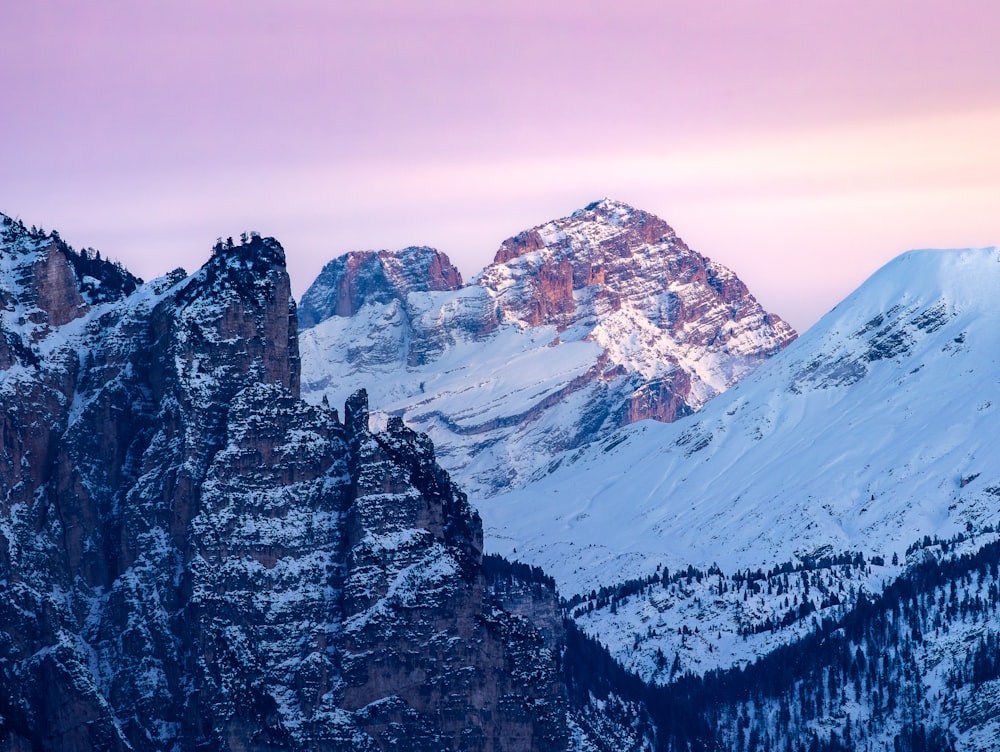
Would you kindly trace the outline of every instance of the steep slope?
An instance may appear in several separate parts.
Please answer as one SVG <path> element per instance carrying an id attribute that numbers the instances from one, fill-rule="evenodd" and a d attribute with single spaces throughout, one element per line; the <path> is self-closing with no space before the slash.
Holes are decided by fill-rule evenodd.
<path id="1" fill-rule="evenodd" d="M 624 428 L 604 441 L 558 457 L 535 483 L 481 504 L 488 547 L 547 569 L 567 597 L 579 593 L 580 623 L 611 645 L 616 655 L 647 676 L 667 677 L 658 650 L 670 665 L 678 653 L 682 668 L 702 671 L 747 660 L 808 631 L 814 611 L 845 609 L 863 592 L 878 592 L 911 562 L 905 549 L 925 536 L 946 538 L 997 523 L 997 500 L 1000 495 L 996 364 L 1000 358 L 996 298 L 1000 291 L 1000 251 L 995 249 L 911 252 L 888 264 L 798 341 L 695 416 L 671 426 L 649 422 Z M 626 600 L 611 597 L 622 583 L 628 584 Z M 609 585 L 602 600 L 595 591 Z M 699 571 L 685 577 L 689 564 Z"/>
<path id="2" fill-rule="evenodd" d="M 374 408 L 401 417 L 433 438 L 442 462 L 477 499 L 523 483 L 556 453 L 604 436 L 620 426 L 648 417 L 670 422 L 697 409 L 789 343 L 796 335 L 781 319 L 765 312 L 733 272 L 690 250 L 663 220 L 615 201 L 603 200 L 571 215 L 527 231 L 503 243 L 493 263 L 468 287 L 440 292 L 427 280 L 438 278 L 421 270 L 403 285 L 388 273 L 390 253 L 369 254 L 363 270 L 356 253 L 332 262 L 303 298 L 311 313 L 303 316 L 304 393 L 308 401 L 340 401 L 360 382 L 369 383 Z M 449 262 L 428 249 L 407 249 L 399 254 L 413 270 L 448 268 Z"/>
<path id="3" fill-rule="evenodd" d="M 578 727 L 570 718 L 555 652 L 559 637 L 504 609 L 483 568 L 480 520 L 435 461 L 430 441 L 394 420 L 382 433 L 369 432 L 366 397 L 360 392 L 348 401 L 343 422 L 331 409 L 298 400 L 297 319 L 281 246 L 256 235 L 240 246 L 217 247 L 210 261 L 190 278 L 181 271 L 143 286 L 118 268 L 4 217 L 0 261 L 4 358 L 0 373 L 0 438 L 5 459 L 0 472 L 0 743 L 10 750 L 392 750 L 563 750 Z M 556 611 L 553 591 L 530 591 L 521 613 Z"/>

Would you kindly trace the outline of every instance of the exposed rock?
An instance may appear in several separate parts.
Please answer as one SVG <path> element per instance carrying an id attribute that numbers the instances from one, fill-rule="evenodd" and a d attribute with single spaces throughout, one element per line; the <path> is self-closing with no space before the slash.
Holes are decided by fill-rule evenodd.
<path id="1" fill-rule="evenodd" d="M 39 254 L 32 266 L 32 283 L 30 288 L 36 292 L 34 302 L 44 315 L 44 322 L 54 327 L 63 325 L 84 314 L 87 307 L 79 290 L 73 270 L 65 253 L 53 240 Z"/>
<path id="2" fill-rule="evenodd" d="M 690 375 L 685 371 L 677 369 L 659 381 L 651 382 L 642 385 L 629 395 L 625 403 L 622 424 L 630 424 L 646 418 L 651 418 L 665 422 L 670 422 L 693 413 L 684 396 L 690 393 Z"/>
<path id="3" fill-rule="evenodd" d="M 581 325 L 592 327 L 591 337 L 604 336 L 610 345 L 620 344 L 606 321 L 624 308 L 673 340 L 676 354 L 691 352 L 696 346 L 710 353 L 756 362 L 785 347 L 796 335 L 779 317 L 765 312 L 734 273 L 691 250 L 662 219 L 607 198 L 569 216 L 538 227 L 503 242 L 494 262 L 476 281 L 493 292 L 506 318 L 532 326 L 549 323 L 562 330 Z M 658 408 L 661 420 L 668 413 Z M 730 386 L 724 381 L 713 388 Z"/>
<path id="4" fill-rule="evenodd" d="M 446 255 L 428 247 L 410 247 L 396 253 L 385 251 L 352 252 L 333 260 L 326 265 L 317 279 L 303 297 L 299 313 L 300 323 L 303 329 L 311 327 L 332 315 L 352 316 L 368 301 L 384 303 L 394 300 L 406 301 L 409 292 L 420 292 L 458 289 L 463 285 L 461 275 Z"/>
<path id="5" fill-rule="evenodd" d="M 75 289 L 73 259 L 39 234 L 0 246 L 7 368 L 0 373 L 0 440 L 6 461 L 0 468 L 0 731 L 0 749 L 105 750 L 564 750 L 568 739 L 566 696 L 554 648 L 527 619 L 503 611 L 482 573 L 482 526 L 463 495 L 436 464 L 430 440 L 393 420 L 385 433 L 370 432 L 365 394 L 349 399 L 342 424 L 333 410 L 300 401 L 297 323 L 281 246 L 258 236 L 237 247 L 219 247 L 204 268 L 189 278 L 179 272 L 124 294 L 117 266 L 86 256 L 90 271 Z"/>

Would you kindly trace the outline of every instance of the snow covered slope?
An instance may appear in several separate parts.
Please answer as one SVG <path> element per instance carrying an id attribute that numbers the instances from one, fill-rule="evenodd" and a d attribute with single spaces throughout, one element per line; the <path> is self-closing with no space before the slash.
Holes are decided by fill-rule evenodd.
<path id="1" fill-rule="evenodd" d="M 582 628 L 604 641 L 619 660 L 649 678 L 665 681 L 678 671 L 701 671 L 745 662 L 808 634 L 814 618 L 834 618 L 856 603 L 860 593 L 878 593 L 908 566 L 930 554 L 932 540 L 985 530 L 1000 520 L 1000 378 L 997 367 L 1000 357 L 1000 249 L 910 252 L 889 263 L 794 344 L 694 416 L 668 425 L 648 421 L 625 427 L 601 441 L 557 457 L 529 485 L 480 503 L 489 549 L 541 567 L 553 575 Z"/>
<path id="2" fill-rule="evenodd" d="M 766 312 L 732 272 L 689 249 L 666 223 L 652 215 L 606 198 L 562 219 L 552 221 L 508 239 L 474 284 L 462 287 L 447 258 L 429 248 L 404 249 L 405 265 L 388 252 L 351 254 L 331 262 L 303 298 L 302 326 L 303 390 L 306 400 L 338 404 L 361 384 L 367 384 L 373 410 L 396 415 L 433 438 L 441 462 L 476 499 L 523 483 L 556 453 L 602 437 L 621 426 L 650 416 L 666 422 L 693 412 L 790 342 L 796 334 L 780 318 Z M 405 277 L 399 268 L 417 270 Z"/>
<path id="3" fill-rule="evenodd" d="M 1000 250 L 913 251 L 889 263 L 792 346 L 691 418 L 668 425 L 647 421 L 624 428 L 602 442 L 559 456 L 536 482 L 481 504 L 491 548 L 546 568 L 568 595 L 616 579 L 650 573 L 659 564 L 719 565 L 725 572 L 848 549 L 889 556 L 926 534 L 947 535 L 996 520 L 1000 489 L 1000 386 L 997 365 L 1000 360 Z"/>

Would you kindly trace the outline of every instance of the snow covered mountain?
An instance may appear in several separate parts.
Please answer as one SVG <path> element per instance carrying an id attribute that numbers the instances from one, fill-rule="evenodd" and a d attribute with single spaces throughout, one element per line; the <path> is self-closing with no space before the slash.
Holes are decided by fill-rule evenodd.
<path id="1" fill-rule="evenodd" d="M 413 375 L 424 375 L 427 398 L 495 418 L 492 437 L 544 450 L 528 483 L 478 501 L 486 526 L 436 460 L 431 439 L 383 412 L 374 431 L 364 391 L 346 397 L 343 418 L 313 389 L 313 405 L 301 399 L 299 322 L 279 243 L 256 236 L 223 247 L 193 276 L 179 270 L 145 285 L 121 267 L 0 215 L 0 703 L 0 750 L 454 750 L 825 752 L 986 752 L 1000 746 L 1000 458 L 997 447 L 1000 249 L 912 252 L 887 265 L 804 336 L 693 414 L 629 424 L 628 401 L 576 405 L 605 417 L 566 449 L 506 433 L 520 418 L 566 430 L 573 395 L 600 396 L 589 377 L 566 381 L 566 372 L 614 362 L 602 393 L 692 366 L 687 383 L 706 388 L 733 363 L 753 363 L 748 344 L 772 319 L 724 292 L 740 287 L 686 251 L 648 215 L 603 201 L 569 218 L 510 239 L 477 283 L 466 287 L 445 257 L 421 247 L 398 254 L 355 253 L 328 266 L 307 304 L 321 343 L 402 405 Z M 676 266 L 657 309 L 640 267 Z M 671 311 L 679 337 L 647 329 L 654 310 Z M 675 371 L 642 370 L 657 342 Z M 729 322 L 715 328 L 697 322 L 715 315 Z M 674 250 L 657 256 L 655 235 Z"/>
<path id="2" fill-rule="evenodd" d="M 445 256 L 427 248 L 349 255 L 331 262 L 303 298 L 302 328 L 303 389 L 306 400 L 338 403 L 360 383 L 368 383 L 373 408 L 399 417 L 432 437 L 442 463 L 476 499 L 524 483 L 559 451 L 573 449 L 645 417 L 669 422 L 698 409 L 792 341 L 796 334 L 780 318 L 765 312 L 733 272 L 690 250 L 666 223 L 652 215 L 606 198 L 562 219 L 533 228 L 503 242 L 493 263 L 465 287 Z"/>
<path id="3" fill-rule="evenodd" d="M 922 548 L 922 557 L 880 593 L 865 596 L 846 611 L 816 617 L 809 634 L 780 646 L 749 665 L 697 675 L 679 674 L 666 686 L 649 685 L 615 666 L 601 645 L 570 627 L 567 651 L 571 686 L 613 700 L 610 689 L 615 686 L 624 698 L 649 710 L 657 736 L 657 749 L 673 752 L 700 750 L 827 752 L 990 752 L 1000 747 L 1000 653 L 1000 545 L 993 530 L 985 543 L 969 535 Z M 814 577 L 816 571 L 803 570 L 785 578 Z M 689 639 L 701 639 L 705 630 L 687 633 Z M 774 583 L 775 577 L 766 577 L 768 591 Z M 764 577 L 752 581 L 763 587 Z"/>
<path id="4" fill-rule="evenodd" d="M 699 671 L 743 663 L 802 636 L 812 628 L 812 618 L 845 612 L 863 592 L 878 593 L 907 567 L 935 550 L 933 541 L 977 532 L 980 544 L 993 539 L 981 533 L 1000 522 L 1000 387 L 996 370 L 1000 357 L 1000 249 L 910 252 L 889 263 L 796 342 L 694 416 L 669 425 L 649 421 L 625 427 L 600 442 L 557 456 L 542 477 L 526 486 L 481 502 L 488 548 L 537 565 L 552 574 L 587 631 L 604 639 L 616 656 L 646 676 L 667 679 L 675 654 L 682 669 Z"/>

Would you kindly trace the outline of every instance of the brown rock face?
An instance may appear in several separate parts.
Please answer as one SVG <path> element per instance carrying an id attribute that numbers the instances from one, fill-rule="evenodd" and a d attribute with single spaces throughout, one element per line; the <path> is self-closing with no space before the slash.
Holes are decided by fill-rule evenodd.
<path id="1" fill-rule="evenodd" d="M 461 275 L 457 268 L 452 265 L 446 254 L 435 252 L 431 257 L 428 265 L 425 279 L 428 290 L 454 290 L 459 288 L 464 284 Z"/>
<path id="2" fill-rule="evenodd" d="M 530 282 L 531 290 L 524 319 L 529 326 L 536 326 L 552 320 L 557 320 L 573 313 L 575 309 L 575 302 L 573 298 L 573 267 L 567 258 L 556 261 L 547 261 L 539 266 L 535 275 Z"/>
<path id="3" fill-rule="evenodd" d="M 88 308 L 80 292 L 77 280 L 66 254 L 55 241 L 50 241 L 47 247 L 32 266 L 33 280 L 31 287 L 36 293 L 36 304 L 45 315 L 45 322 L 51 326 L 58 327 L 85 314 Z"/>
<path id="4" fill-rule="evenodd" d="M 545 247 L 545 242 L 537 230 L 527 230 L 505 241 L 497 252 L 494 259 L 494 264 L 502 264 Z"/>
<path id="5" fill-rule="evenodd" d="M 677 370 L 665 378 L 657 382 L 650 382 L 642 385 L 628 397 L 625 403 L 622 423 L 627 424 L 650 418 L 664 422 L 671 422 L 692 412 L 684 397 L 690 393 L 690 377 L 685 371 Z"/>
<path id="6" fill-rule="evenodd" d="M 328 263 L 302 299 L 299 314 L 300 324 L 304 330 L 333 315 L 352 316 L 368 301 L 387 303 L 393 300 L 405 301 L 410 292 L 457 290 L 463 285 L 461 275 L 445 254 L 428 247 L 410 247 L 397 252 L 381 251 L 366 251 L 349 253 Z"/>

